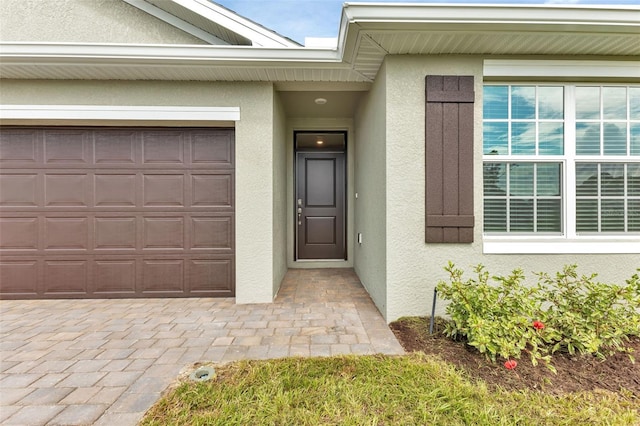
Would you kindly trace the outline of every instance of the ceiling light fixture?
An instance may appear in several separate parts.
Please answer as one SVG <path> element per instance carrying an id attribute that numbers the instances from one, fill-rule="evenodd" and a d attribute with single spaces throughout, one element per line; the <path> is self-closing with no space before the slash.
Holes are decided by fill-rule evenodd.
<path id="1" fill-rule="evenodd" d="M 319 145 L 323 145 L 324 143 L 323 139 L 319 138 L 318 138 L 316 142 L 318 146 Z"/>
<path id="2" fill-rule="evenodd" d="M 314 101 L 315 103 L 319 105 L 323 105 L 327 103 L 327 99 L 323 98 L 316 98 Z"/>

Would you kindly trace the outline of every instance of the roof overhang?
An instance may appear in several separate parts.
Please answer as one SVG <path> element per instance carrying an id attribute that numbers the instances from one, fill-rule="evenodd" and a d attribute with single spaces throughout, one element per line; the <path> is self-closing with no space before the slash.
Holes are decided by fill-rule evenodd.
<path id="1" fill-rule="evenodd" d="M 486 57 L 519 56 L 562 57 L 566 59 L 585 57 L 623 57 L 630 59 L 640 57 L 640 7 L 626 6 L 522 5 L 475 5 L 346 3 L 343 9 L 339 45 L 343 50 L 343 60 L 350 63 L 365 76 L 373 79 L 386 55 L 482 55 Z"/>
<path id="2" fill-rule="evenodd" d="M 488 58 L 503 57 L 601 59 L 613 58 L 626 61 L 638 61 L 640 57 L 640 7 L 531 5 L 523 6 L 414 4 L 346 3 L 343 9 L 337 50 L 294 47 L 213 46 L 69 44 L 65 43 L 3 43 L 0 47 L 0 74 L 5 78 L 78 79 L 129 79 L 298 82 L 373 82 L 385 55 L 482 55 Z"/>
<path id="3" fill-rule="evenodd" d="M 207 0 L 122 0 L 127 3 L 148 13 L 197 37 L 212 44 L 249 45 L 260 47 L 300 47 L 299 44 L 227 9 L 222 6 Z"/>

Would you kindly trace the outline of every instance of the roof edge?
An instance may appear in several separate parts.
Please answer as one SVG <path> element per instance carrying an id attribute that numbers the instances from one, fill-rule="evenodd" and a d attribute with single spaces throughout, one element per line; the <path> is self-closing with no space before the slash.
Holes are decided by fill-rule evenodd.
<path id="1" fill-rule="evenodd" d="M 139 63 L 144 62 L 175 64 L 186 64 L 190 62 L 293 62 L 326 63 L 339 63 L 341 59 L 335 49 L 313 49 L 301 47 L 295 48 L 259 48 L 248 46 L 216 45 L 170 45 L 75 43 L 2 42 L 0 46 L 0 57 L 3 62 L 16 62 L 16 60 L 55 61 L 73 62 L 75 60 L 93 60 L 118 63 L 135 62 Z"/>
<path id="2" fill-rule="evenodd" d="M 357 23 L 364 27 L 376 23 L 386 23 L 457 24 L 491 24 L 494 31 L 499 30 L 495 24 L 507 25 L 518 24 L 542 25 L 554 27 L 561 26 L 574 26 L 581 27 L 589 25 L 608 31 L 613 31 L 617 27 L 620 32 L 637 32 L 640 25 L 640 6 L 561 5 L 499 5 L 457 4 L 453 5 L 402 3 L 344 3 L 343 16 L 350 23 Z M 461 14 L 462 9 L 465 13 Z"/>
<path id="3" fill-rule="evenodd" d="M 298 43 L 283 36 L 212 1 L 204 0 L 169 0 L 174 3 L 218 24 L 237 34 L 250 40 L 254 45 L 264 47 L 289 47 L 293 48 L 300 47 Z"/>

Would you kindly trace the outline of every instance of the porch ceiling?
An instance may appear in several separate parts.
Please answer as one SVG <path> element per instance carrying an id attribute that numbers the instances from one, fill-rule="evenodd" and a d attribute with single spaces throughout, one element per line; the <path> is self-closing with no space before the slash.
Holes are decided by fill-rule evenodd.
<path id="1" fill-rule="evenodd" d="M 352 118 L 355 113 L 357 105 L 363 95 L 364 91 L 282 91 L 280 94 L 286 113 L 289 118 Z M 325 99 L 327 103 L 319 104 L 314 101 L 319 98 Z"/>

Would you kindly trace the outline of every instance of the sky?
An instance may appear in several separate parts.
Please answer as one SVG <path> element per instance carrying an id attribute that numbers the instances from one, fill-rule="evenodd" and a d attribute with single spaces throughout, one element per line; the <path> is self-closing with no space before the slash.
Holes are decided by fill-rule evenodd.
<path id="1" fill-rule="evenodd" d="M 231 10 L 303 45 L 305 37 L 337 37 L 341 15 L 342 5 L 346 0 L 212 0 Z M 374 2 L 397 3 L 403 2 L 426 3 L 509 4 L 573 4 L 592 5 L 596 4 L 615 5 L 640 5 L 640 0 L 505 0 L 445 0 L 348 0 L 354 2 L 361 1 Z"/>

